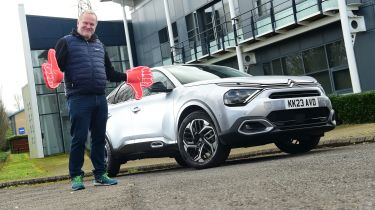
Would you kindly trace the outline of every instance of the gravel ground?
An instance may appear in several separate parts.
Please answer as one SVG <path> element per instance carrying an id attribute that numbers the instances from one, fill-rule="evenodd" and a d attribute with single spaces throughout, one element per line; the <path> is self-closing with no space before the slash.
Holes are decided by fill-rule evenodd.
<path id="1" fill-rule="evenodd" d="M 365 143 L 350 146 L 321 148 L 302 155 L 286 155 L 282 153 L 230 161 L 220 167 L 203 170 L 185 169 L 181 168 L 150 172 L 133 175 L 119 176 L 119 185 L 107 187 L 94 187 L 89 180 L 85 182 L 87 189 L 70 193 L 69 183 L 65 181 L 52 184 L 47 184 L 0 189 L 0 201 L 2 209 L 145 209 L 289 209 L 375 209 L 375 175 L 374 170 L 375 156 L 373 152 L 375 148 L 375 143 Z"/>

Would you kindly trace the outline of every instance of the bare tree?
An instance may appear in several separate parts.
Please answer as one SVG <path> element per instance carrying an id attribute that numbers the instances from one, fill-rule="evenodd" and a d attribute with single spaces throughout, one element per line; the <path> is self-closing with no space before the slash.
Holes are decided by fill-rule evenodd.
<path id="1" fill-rule="evenodd" d="M 8 123 L 8 118 L 1 96 L 1 92 L 0 95 L 0 150 L 4 150 L 5 149 L 7 145 L 6 138 L 6 132 L 8 129 L 9 124 Z"/>
<path id="2" fill-rule="evenodd" d="M 19 112 L 22 108 L 23 110 L 23 99 L 21 95 L 19 94 L 15 94 L 14 97 L 15 102 L 15 106 Z"/>

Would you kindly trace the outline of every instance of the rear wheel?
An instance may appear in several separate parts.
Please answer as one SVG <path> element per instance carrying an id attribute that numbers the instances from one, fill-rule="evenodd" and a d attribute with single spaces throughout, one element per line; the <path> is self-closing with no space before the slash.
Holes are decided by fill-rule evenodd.
<path id="1" fill-rule="evenodd" d="M 302 137 L 290 137 L 282 139 L 276 142 L 275 143 L 275 144 L 278 148 L 284 152 L 292 154 L 304 153 L 309 151 L 316 147 L 320 141 L 320 137 L 318 136 L 304 136 Z"/>
<path id="2" fill-rule="evenodd" d="M 179 129 L 178 141 L 178 145 L 181 156 L 188 166 L 195 168 L 200 169 L 217 166 L 226 160 L 229 154 L 230 150 L 227 146 L 223 145 L 220 141 L 216 128 L 208 114 L 202 111 L 195 111 L 190 114 L 183 120 Z"/>
<path id="3" fill-rule="evenodd" d="M 112 149 L 108 141 L 106 141 L 105 148 L 105 161 L 107 169 L 108 176 L 113 177 L 115 177 L 119 172 L 121 164 L 113 155 Z"/>

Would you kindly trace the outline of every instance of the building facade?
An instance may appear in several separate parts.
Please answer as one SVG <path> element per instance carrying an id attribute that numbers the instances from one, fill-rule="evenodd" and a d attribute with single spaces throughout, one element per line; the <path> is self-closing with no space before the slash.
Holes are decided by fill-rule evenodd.
<path id="1" fill-rule="evenodd" d="M 339 94 L 353 92 L 351 79 L 340 20 L 339 0 L 194 0 L 166 0 L 169 11 L 173 34 L 173 46 L 168 35 L 167 16 L 163 13 L 165 5 L 162 0 L 144 0 L 142 1 L 133 1 L 132 22 L 134 33 L 137 58 L 142 65 L 155 66 L 176 63 L 206 63 L 230 66 L 241 69 L 238 57 L 242 56 L 242 63 L 244 70 L 253 75 L 307 75 L 315 77 L 321 83 L 328 94 Z M 375 38 L 374 29 L 374 0 L 347 0 L 347 7 L 350 16 L 349 20 L 359 20 L 350 24 L 357 66 L 362 91 L 375 89 L 375 84 L 370 81 L 374 74 L 372 68 L 372 57 L 367 55 L 374 49 L 375 42 L 371 41 Z M 240 49 L 240 55 L 236 51 L 236 47 Z M 231 3 L 233 3 L 233 8 L 231 13 Z"/>
<path id="2" fill-rule="evenodd" d="M 26 128 L 26 121 L 25 110 L 23 109 L 16 112 L 9 116 L 8 117 L 13 135 L 26 135 L 28 134 L 28 130 Z"/>

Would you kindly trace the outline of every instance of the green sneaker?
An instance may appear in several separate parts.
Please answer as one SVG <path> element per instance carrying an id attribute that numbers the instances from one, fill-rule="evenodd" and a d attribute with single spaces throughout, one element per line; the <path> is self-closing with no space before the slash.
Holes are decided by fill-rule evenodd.
<path id="1" fill-rule="evenodd" d="M 113 179 L 108 177 L 107 173 L 104 174 L 98 178 L 95 178 L 94 183 L 95 186 L 104 186 L 115 185 L 119 182 L 115 179 Z"/>
<path id="2" fill-rule="evenodd" d="M 85 187 L 83 183 L 83 177 L 81 176 L 76 176 L 71 180 L 72 186 L 72 190 L 75 191 L 85 189 Z"/>

